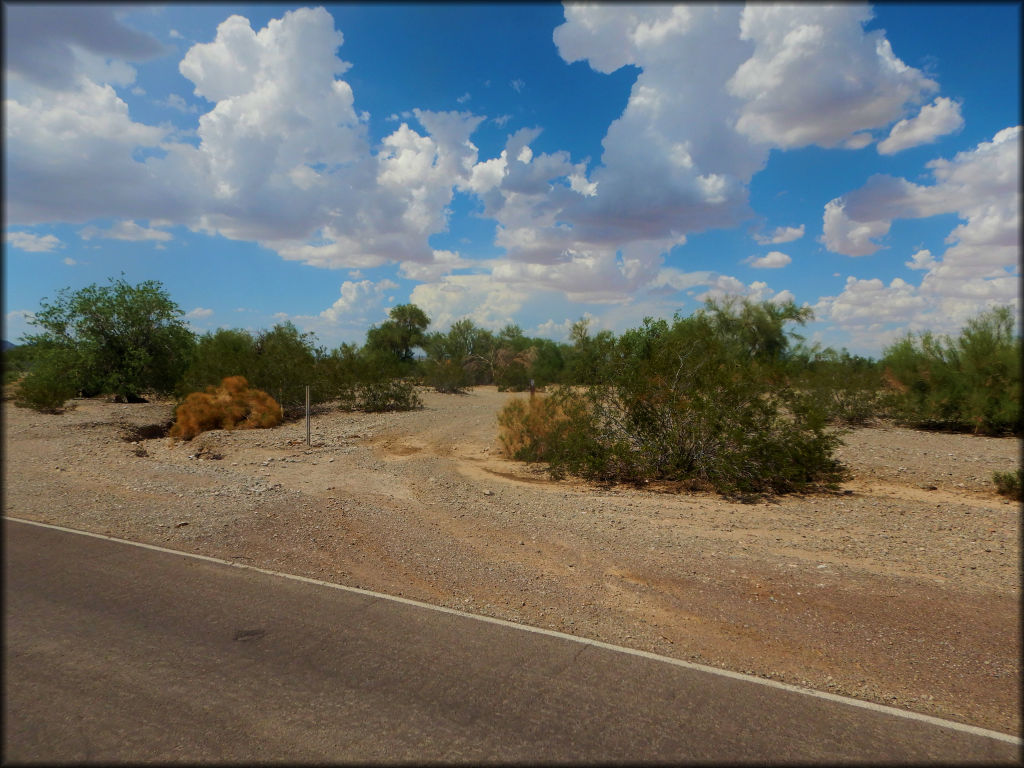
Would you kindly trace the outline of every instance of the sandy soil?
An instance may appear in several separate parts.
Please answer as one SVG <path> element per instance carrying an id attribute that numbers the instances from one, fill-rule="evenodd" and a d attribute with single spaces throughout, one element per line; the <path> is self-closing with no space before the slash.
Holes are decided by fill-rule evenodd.
<path id="1" fill-rule="evenodd" d="M 306 446 L 304 420 L 263 431 L 211 431 L 188 443 L 148 437 L 147 426 L 165 424 L 173 413 L 171 403 L 123 404 L 78 399 L 61 415 L 42 415 L 4 403 L 4 513 L 394 594 L 891 705 L 1015 734 L 1020 728 L 1020 506 L 996 495 L 990 476 L 1019 466 L 1020 441 L 879 427 L 847 433 L 840 455 L 853 472 L 840 493 L 782 497 L 745 505 L 710 495 L 550 481 L 541 468 L 504 460 L 497 445 L 496 413 L 512 395 L 481 387 L 465 396 L 424 392 L 425 409 L 398 414 L 347 414 L 335 411 L 312 417 L 312 446 Z"/>

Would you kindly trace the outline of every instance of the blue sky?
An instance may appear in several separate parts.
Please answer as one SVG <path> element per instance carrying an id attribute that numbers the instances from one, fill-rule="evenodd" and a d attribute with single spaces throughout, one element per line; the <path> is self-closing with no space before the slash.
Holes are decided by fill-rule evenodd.
<path id="1" fill-rule="evenodd" d="M 691 313 L 706 299 L 732 295 L 811 306 L 816 318 L 804 331 L 815 342 L 874 356 L 906 330 L 954 333 L 977 312 L 998 304 L 1020 309 L 1020 4 L 667 5 L 438 4 L 53 6 L 7 2 L 4 6 L 5 136 L 4 339 L 18 340 L 43 297 L 115 278 L 161 281 L 199 333 L 220 327 L 265 328 L 288 319 L 329 347 L 363 338 L 394 304 L 415 302 L 441 331 L 464 316 L 495 330 L 512 321 L 532 335 L 564 340 L 573 321 L 590 317 L 592 330 L 635 328 L 644 317 Z"/>

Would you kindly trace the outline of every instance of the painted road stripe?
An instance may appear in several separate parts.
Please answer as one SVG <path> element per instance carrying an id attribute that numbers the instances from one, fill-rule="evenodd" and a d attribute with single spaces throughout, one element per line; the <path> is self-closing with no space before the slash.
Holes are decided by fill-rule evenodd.
<path id="1" fill-rule="evenodd" d="M 762 678 L 664 656 L 641 650 L 628 648 L 547 629 L 512 622 L 498 618 L 480 615 L 410 599 L 287 573 L 270 570 L 209 556 L 191 553 L 36 521 L 4 516 L 6 520 L 97 538 L 137 547 L 196 559 L 335 589 L 499 625 L 522 631 L 546 635 L 690 669 L 815 697 L 843 704 L 862 708 L 1018 745 L 1024 744 L 1024 740 L 1019 737 L 927 715 Z"/>

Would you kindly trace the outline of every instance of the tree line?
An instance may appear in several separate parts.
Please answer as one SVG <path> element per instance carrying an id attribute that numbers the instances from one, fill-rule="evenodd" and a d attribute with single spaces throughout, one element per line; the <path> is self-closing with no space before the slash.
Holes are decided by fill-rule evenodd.
<path id="1" fill-rule="evenodd" d="M 1020 383 L 1021 342 L 1010 308 L 996 306 L 972 319 L 957 337 L 909 333 L 885 349 L 879 360 L 809 344 L 794 331 L 813 317 L 810 308 L 737 299 L 710 303 L 686 318 L 650 319 L 618 336 L 606 329 L 593 334 L 585 319 L 573 324 L 567 343 L 527 335 L 514 323 L 494 332 L 462 318 L 445 331 L 428 332 L 430 317 L 413 303 L 392 307 L 386 320 L 368 329 L 363 345 L 348 343 L 329 350 L 287 321 L 256 332 L 234 328 L 195 334 L 186 324 L 183 313 L 159 282 L 147 281 L 133 286 L 120 279 L 44 299 L 31 322 L 36 330 L 4 353 L 5 383 L 17 382 L 16 404 L 44 411 L 58 411 L 73 397 L 111 396 L 120 401 L 140 400 L 151 393 L 184 397 L 238 375 L 276 399 L 287 416 L 302 412 L 307 384 L 317 406 L 333 402 L 346 409 L 393 410 L 419 407 L 418 386 L 456 394 L 484 384 L 511 391 L 560 388 L 560 408 L 572 410 L 569 392 L 587 392 L 586 413 L 604 415 L 589 425 L 594 436 L 620 418 L 619 438 L 679 421 L 680 414 L 709 430 L 727 428 L 710 416 L 712 412 L 746 413 L 733 427 L 742 431 L 769 424 L 853 425 L 884 416 L 914 427 L 973 431 L 982 434 L 1021 434 Z M 664 461 L 674 460 L 653 437 L 647 448 Z M 768 402 L 775 411 L 757 413 Z M 634 455 L 619 446 L 620 457 Z"/>

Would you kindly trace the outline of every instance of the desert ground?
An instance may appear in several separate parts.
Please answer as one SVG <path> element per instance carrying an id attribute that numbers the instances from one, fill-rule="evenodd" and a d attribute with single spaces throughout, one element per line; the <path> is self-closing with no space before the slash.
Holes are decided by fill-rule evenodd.
<path id="1" fill-rule="evenodd" d="M 3 402 L 3 503 L 6 516 L 40 521 L 393 594 L 1014 733 L 1020 731 L 1020 505 L 996 495 L 991 473 L 1019 467 L 1021 443 L 1015 439 L 923 432 L 882 424 L 847 432 L 839 453 L 852 475 L 838 492 L 776 497 L 748 503 L 668 488 L 609 487 L 547 477 L 544 468 L 503 459 L 497 437 L 497 412 L 514 395 L 483 386 L 461 396 L 423 392 L 423 410 L 383 414 L 344 413 L 334 409 L 313 416 L 308 447 L 304 419 L 269 430 L 208 432 L 186 443 L 162 435 L 174 412 L 171 400 L 121 405 L 100 399 L 75 399 L 61 415 L 40 414 Z"/>

